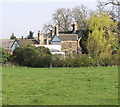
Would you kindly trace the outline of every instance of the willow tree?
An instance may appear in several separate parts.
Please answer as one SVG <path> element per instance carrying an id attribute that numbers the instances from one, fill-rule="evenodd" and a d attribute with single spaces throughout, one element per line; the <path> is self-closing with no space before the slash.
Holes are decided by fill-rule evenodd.
<path id="1" fill-rule="evenodd" d="M 117 47 L 118 43 L 118 33 L 116 32 L 117 28 L 117 22 L 113 22 L 112 19 L 111 21 L 109 15 L 104 14 L 106 13 L 101 12 L 98 16 L 97 14 L 92 16 L 86 20 L 87 24 L 89 28 L 89 33 L 87 41 L 87 48 L 88 52 L 90 55 L 93 54 L 100 55 L 101 53 L 110 51 L 113 48 L 117 48 L 118 46 Z"/>

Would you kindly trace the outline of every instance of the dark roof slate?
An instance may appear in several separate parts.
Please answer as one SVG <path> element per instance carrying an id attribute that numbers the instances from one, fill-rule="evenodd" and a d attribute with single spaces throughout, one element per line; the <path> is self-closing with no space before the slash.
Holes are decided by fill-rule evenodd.
<path id="1" fill-rule="evenodd" d="M 12 45 L 15 40 L 0 40 L 0 47 L 5 48 L 11 48 Z"/>
<path id="2" fill-rule="evenodd" d="M 57 37 L 59 37 L 61 41 L 77 41 L 77 34 L 59 34 L 59 36 Z"/>
<path id="3" fill-rule="evenodd" d="M 16 40 L 20 46 L 21 47 L 34 44 L 37 44 L 37 41 L 33 39 L 19 39 L 21 40 Z"/>
<path id="4" fill-rule="evenodd" d="M 76 32 L 70 31 L 61 31 L 60 30 L 59 35 L 62 34 L 77 34 L 79 39 L 80 38 L 84 35 L 84 31 L 86 30 L 77 30 Z"/>
<path id="5" fill-rule="evenodd" d="M 59 34 L 72 34 L 74 32 L 72 31 L 60 31 Z"/>

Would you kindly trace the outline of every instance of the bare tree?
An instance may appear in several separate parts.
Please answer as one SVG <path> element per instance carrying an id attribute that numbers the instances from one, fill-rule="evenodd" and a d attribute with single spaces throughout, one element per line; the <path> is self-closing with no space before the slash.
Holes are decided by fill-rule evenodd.
<path id="1" fill-rule="evenodd" d="M 67 31 L 71 29 L 72 19 L 71 11 L 68 7 L 68 9 L 62 8 L 58 9 L 57 9 L 55 13 L 53 15 L 53 19 L 54 23 L 58 25 L 59 26 L 59 30 L 63 31 Z"/>
<path id="2" fill-rule="evenodd" d="M 88 10 L 86 6 L 82 5 L 81 5 L 79 6 L 78 6 L 72 9 L 72 16 L 77 23 L 78 25 L 78 29 L 84 29 L 85 25 L 84 19 L 85 20 L 88 16 Z"/>
<path id="3" fill-rule="evenodd" d="M 98 1 L 97 10 L 99 14 L 101 11 L 102 11 L 109 15 L 110 15 L 110 17 L 113 21 L 116 20 L 117 20 L 118 16 L 118 7 L 120 4 L 119 0 L 107 0 L 103 2 L 102 1 Z"/>
<path id="4" fill-rule="evenodd" d="M 42 30 L 43 33 L 46 34 L 50 34 L 51 31 L 54 26 L 55 25 L 49 22 L 45 24 L 44 23 Z"/>
<path id="5" fill-rule="evenodd" d="M 110 4 L 115 5 L 120 5 L 120 1 L 118 0 L 109 0 L 106 2 L 102 2 L 106 5 Z"/>

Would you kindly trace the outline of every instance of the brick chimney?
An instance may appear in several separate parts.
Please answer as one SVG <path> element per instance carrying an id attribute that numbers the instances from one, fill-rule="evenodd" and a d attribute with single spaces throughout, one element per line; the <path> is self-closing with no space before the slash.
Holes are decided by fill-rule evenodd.
<path id="1" fill-rule="evenodd" d="M 56 25 L 55 28 L 55 35 L 59 36 L 58 25 Z"/>
<path id="2" fill-rule="evenodd" d="M 46 39 L 46 43 L 48 46 L 49 42 L 49 39 L 47 35 Z"/>
<path id="3" fill-rule="evenodd" d="M 38 42 L 39 44 L 43 44 L 43 35 L 39 30 L 38 35 Z"/>
<path id="4" fill-rule="evenodd" d="M 75 33 L 77 30 L 77 23 L 75 21 L 73 24 L 73 32 Z"/>
<path id="5" fill-rule="evenodd" d="M 40 44 L 40 31 L 38 31 L 38 44 Z"/>
<path id="6" fill-rule="evenodd" d="M 55 34 L 55 30 L 56 29 L 52 28 L 51 33 L 51 39 Z"/>

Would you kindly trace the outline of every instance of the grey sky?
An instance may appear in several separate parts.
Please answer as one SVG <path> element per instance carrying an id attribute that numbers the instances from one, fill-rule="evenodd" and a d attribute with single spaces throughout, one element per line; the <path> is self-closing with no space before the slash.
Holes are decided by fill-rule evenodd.
<path id="1" fill-rule="evenodd" d="M 24 37 L 28 35 L 28 33 L 30 30 L 34 32 L 34 36 L 37 36 L 37 32 L 40 30 L 42 30 L 43 24 L 44 24 L 51 21 L 52 17 L 52 15 L 55 11 L 56 9 L 61 8 L 72 8 L 76 6 L 78 6 L 82 4 L 86 5 L 89 9 L 96 9 L 97 0 L 91 0 L 93 1 L 85 0 L 83 2 L 79 1 L 81 2 L 3 2 L 2 5 L 2 32 L 0 34 L 0 39 L 6 39 L 10 37 L 13 32 L 17 37 L 25 36 Z"/>

